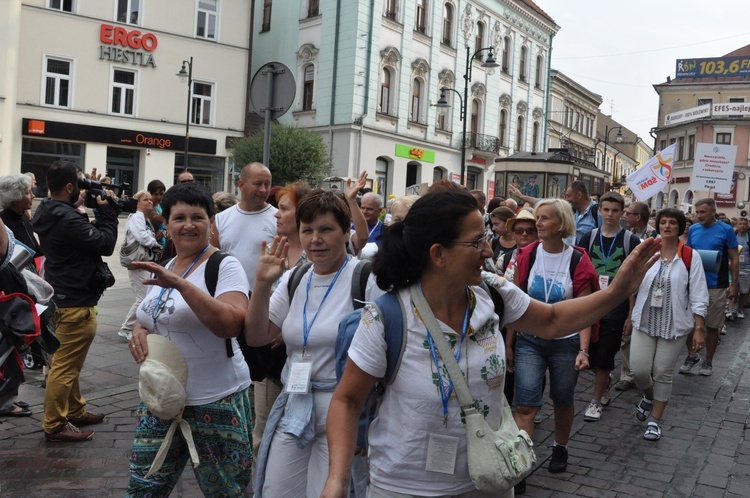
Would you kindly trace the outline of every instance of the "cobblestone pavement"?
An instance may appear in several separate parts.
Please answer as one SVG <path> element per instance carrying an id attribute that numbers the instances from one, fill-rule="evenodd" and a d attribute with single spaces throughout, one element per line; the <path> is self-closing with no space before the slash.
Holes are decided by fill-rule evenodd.
<path id="1" fill-rule="evenodd" d="M 592 373 L 586 372 L 579 377 L 576 399 L 576 417 L 569 446 L 570 457 L 567 473 L 552 475 L 547 470 L 554 426 L 551 404 L 542 409 L 543 419 L 534 434 L 539 466 L 529 478 L 526 497 L 562 496 L 619 497 L 689 497 L 750 496 L 750 443 L 745 436 L 750 406 L 750 375 L 743 375 L 750 358 L 750 317 L 729 323 L 716 357 L 712 377 L 675 374 L 673 395 L 662 423 L 663 438 L 656 443 L 643 440 L 644 423 L 636 420 L 634 406 L 641 394 L 633 390 L 625 392 L 612 391 L 613 399 L 599 422 L 583 422 L 583 413 L 591 397 Z M 133 413 L 137 403 L 137 367 L 127 350 L 125 341 L 115 335 L 134 298 L 125 273 L 114 257 L 109 260 L 117 279 L 115 286 L 106 292 L 99 303 L 99 328 L 81 376 L 81 388 L 92 411 L 107 414 L 104 424 L 92 427 L 97 431 L 92 441 L 84 443 L 45 443 L 42 430 L 43 394 L 41 371 L 30 371 L 18 397 L 31 405 L 34 415 L 29 418 L 0 418 L 0 497 L 90 497 L 123 496 L 128 483 L 128 460 L 134 432 Z M 188 467 L 172 496 L 181 497 L 202 496 Z"/>

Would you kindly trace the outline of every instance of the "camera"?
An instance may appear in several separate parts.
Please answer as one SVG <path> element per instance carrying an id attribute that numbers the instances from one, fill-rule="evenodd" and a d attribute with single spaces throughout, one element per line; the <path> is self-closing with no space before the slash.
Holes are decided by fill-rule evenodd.
<path id="1" fill-rule="evenodd" d="M 78 188 L 86 190 L 84 205 L 89 208 L 94 209 L 98 208 L 97 197 L 107 201 L 118 215 L 120 212 L 133 213 L 137 212 L 137 200 L 127 196 L 127 190 L 131 187 L 127 182 L 120 185 L 112 184 L 104 184 L 85 178 L 78 178 Z M 115 191 L 117 197 L 110 196 L 104 191 L 105 189 Z"/>

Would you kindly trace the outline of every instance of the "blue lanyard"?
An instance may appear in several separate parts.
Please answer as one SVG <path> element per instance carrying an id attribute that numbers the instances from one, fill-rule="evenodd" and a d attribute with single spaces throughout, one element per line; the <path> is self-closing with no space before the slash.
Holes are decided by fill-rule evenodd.
<path id="1" fill-rule="evenodd" d="M 448 400 L 451 396 L 454 390 L 454 386 L 453 382 L 450 378 L 447 393 L 444 387 L 442 377 L 440 371 L 439 361 L 434 341 L 428 328 L 427 330 L 427 336 L 433 361 L 435 365 L 438 381 L 438 385 L 443 406 L 444 424 L 447 424 L 448 404 Z M 468 286 L 466 289 L 468 300 L 462 325 L 462 329 L 457 349 L 454 355 L 457 363 L 459 362 L 463 342 L 468 331 L 469 319 L 469 314 L 471 302 Z M 436 333 L 442 333 L 440 330 Z M 420 287 L 421 290 L 421 282 Z"/>
<path id="2" fill-rule="evenodd" d="M 152 314 L 154 326 L 156 327 L 158 317 L 162 313 L 171 294 L 174 289 L 170 288 L 166 294 L 166 298 L 162 301 L 166 288 L 162 288 L 157 299 L 157 303 Z M 181 276 L 181 278 L 185 278 L 205 252 L 211 247 L 209 243 L 196 257 L 190 265 Z M 170 270 L 173 269 L 176 261 L 176 258 L 172 263 Z"/>
<path id="3" fill-rule="evenodd" d="M 323 298 L 320 303 L 311 322 L 308 324 L 306 308 L 308 303 L 312 277 L 314 271 L 314 267 L 310 269 L 306 289 L 306 296 L 303 311 L 303 348 L 302 353 L 305 354 L 305 350 L 309 335 L 315 321 L 323 305 L 334 286 L 339 276 L 349 261 L 349 256 L 347 255 L 344 262 L 338 270 L 325 293 Z"/>
<path id="4" fill-rule="evenodd" d="M 602 250 L 602 254 L 604 258 L 605 269 L 611 255 L 616 242 L 616 240 L 620 233 L 622 229 L 620 227 L 617 232 L 613 237 L 613 239 L 609 249 L 605 257 L 604 252 L 604 244 L 602 232 L 603 232 L 600 228 L 599 232 L 600 244 Z"/>

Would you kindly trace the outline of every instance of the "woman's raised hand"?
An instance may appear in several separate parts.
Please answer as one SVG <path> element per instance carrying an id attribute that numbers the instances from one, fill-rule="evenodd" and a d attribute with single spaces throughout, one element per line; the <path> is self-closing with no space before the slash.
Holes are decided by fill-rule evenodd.
<path id="1" fill-rule="evenodd" d="M 281 237 L 276 235 L 270 245 L 265 240 L 261 244 L 261 255 L 258 261 L 256 273 L 256 281 L 263 282 L 271 284 L 280 278 L 286 268 L 285 264 L 287 257 L 289 246 L 286 237 Z"/>
<path id="2" fill-rule="evenodd" d="M 617 278 L 614 279 L 610 287 L 616 288 L 616 292 L 624 292 L 626 296 L 630 296 L 636 292 L 649 268 L 659 259 L 659 251 L 661 247 L 661 239 L 649 238 L 636 247 L 624 261 L 617 272 Z"/>
<path id="3" fill-rule="evenodd" d="M 358 192 L 362 189 L 366 187 L 367 171 L 363 171 L 359 177 L 357 181 L 352 181 L 351 179 L 347 180 L 347 187 L 345 192 L 346 198 L 352 200 L 356 198 Z"/>

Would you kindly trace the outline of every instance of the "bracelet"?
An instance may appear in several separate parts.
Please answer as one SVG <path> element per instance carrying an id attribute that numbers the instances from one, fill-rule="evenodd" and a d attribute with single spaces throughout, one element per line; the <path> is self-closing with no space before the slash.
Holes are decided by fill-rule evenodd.
<path id="1" fill-rule="evenodd" d="M 578 354 L 582 354 L 588 357 L 589 357 L 589 352 L 586 350 L 581 349 Z"/>

